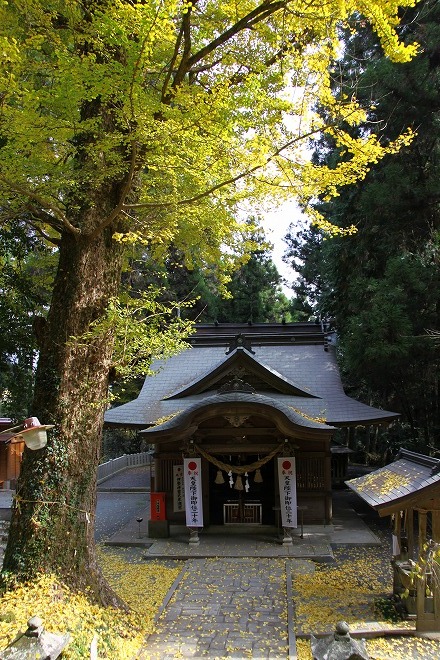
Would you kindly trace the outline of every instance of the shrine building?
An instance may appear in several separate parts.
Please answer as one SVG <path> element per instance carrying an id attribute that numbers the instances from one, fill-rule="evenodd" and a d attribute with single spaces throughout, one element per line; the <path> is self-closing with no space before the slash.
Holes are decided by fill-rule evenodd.
<path id="1" fill-rule="evenodd" d="M 319 323 L 299 323 L 233 324 L 197 325 L 195 333 L 188 339 L 188 348 L 176 356 L 152 364 L 155 375 L 146 378 L 140 394 L 135 400 L 107 411 L 105 418 L 106 427 L 136 428 L 155 449 L 155 491 L 163 494 L 167 523 L 188 525 L 181 478 L 185 459 L 197 459 L 200 467 L 200 507 L 203 512 L 201 525 L 280 525 L 280 511 L 284 515 L 280 494 L 280 471 L 294 458 L 293 488 L 294 504 L 305 524 L 328 524 L 332 516 L 332 480 L 343 478 L 349 449 L 331 442 L 337 429 L 373 425 L 387 425 L 397 418 L 398 414 L 368 406 L 344 394 L 336 359 L 334 335 Z"/>

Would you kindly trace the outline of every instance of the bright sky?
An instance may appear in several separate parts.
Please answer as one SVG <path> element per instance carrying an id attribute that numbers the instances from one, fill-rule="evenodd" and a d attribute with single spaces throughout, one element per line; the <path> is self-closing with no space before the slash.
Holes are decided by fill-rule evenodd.
<path id="1" fill-rule="evenodd" d="M 288 282 L 292 281 L 294 275 L 292 269 L 281 260 L 287 246 L 283 239 L 288 232 L 290 223 L 299 224 L 303 216 L 295 201 L 293 201 L 287 202 L 278 208 L 266 214 L 263 219 L 263 225 L 268 235 L 269 240 L 274 244 L 274 248 L 272 258 L 280 273 Z M 292 297 L 293 293 L 289 287 L 283 287 L 283 290 L 287 297 Z"/>

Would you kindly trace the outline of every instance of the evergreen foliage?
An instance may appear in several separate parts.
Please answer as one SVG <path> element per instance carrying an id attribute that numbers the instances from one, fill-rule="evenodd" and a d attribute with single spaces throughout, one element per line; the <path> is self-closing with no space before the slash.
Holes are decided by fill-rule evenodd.
<path id="1" fill-rule="evenodd" d="M 384 140 L 391 140 L 408 124 L 417 132 L 413 143 L 393 158 L 386 158 L 374 166 L 363 181 L 344 190 L 339 198 L 317 204 L 332 222 L 342 225 L 355 224 L 358 230 L 356 236 L 326 240 L 319 230 L 312 229 L 300 235 L 289 234 L 287 259 L 296 264 L 300 274 L 300 284 L 309 294 L 309 300 L 317 314 L 332 321 L 339 332 L 341 359 L 347 384 L 357 396 L 362 396 L 364 400 L 402 413 L 400 432 L 394 429 L 383 435 L 383 446 L 377 449 L 383 458 L 405 442 L 412 448 L 429 453 L 439 447 L 440 416 L 438 391 L 440 359 L 439 346 L 429 332 L 440 327 L 439 307 L 440 299 L 439 275 L 440 185 L 438 175 L 440 151 L 440 60 L 439 56 L 440 8 L 437 2 L 428 0 L 414 10 L 408 10 L 403 19 L 402 34 L 421 43 L 424 50 L 412 61 L 397 68 L 385 58 L 376 39 L 366 26 L 357 36 L 348 35 L 343 60 L 333 68 L 337 93 L 348 93 L 352 88 L 375 125 L 355 130 L 373 130 Z M 345 157 L 334 141 L 325 140 L 316 145 L 315 160 L 335 164 Z"/>
<path id="2" fill-rule="evenodd" d="M 37 331 L 39 320 L 45 313 L 50 302 L 50 297 L 57 257 L 27 226 L 23 221 L 11 226 L 4 222 L 0 236 L 0 415 L 20 419 L 28 417 L 30 413 L 33 391 L 34 372 L 38 351 Z"/>

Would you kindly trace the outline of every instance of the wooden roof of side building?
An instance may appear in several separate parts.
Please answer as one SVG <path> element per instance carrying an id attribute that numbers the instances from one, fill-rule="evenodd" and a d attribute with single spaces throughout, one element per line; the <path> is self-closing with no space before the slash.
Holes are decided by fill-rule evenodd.
<path id="1" fill-rule="evenodd" d="M 440 497 L 440 460 L 401 448 L 395 461 L 364 476 L 344 482 L 383 517 L 399 511 L 426 503 L 431 499 Z"/>
<path id="2" fill-rule="evenodd" d="M 316 323 L 288 324 L 222 324 L 198 325 L 195 334 L 188 339 L 189 348 L 165 361 L 158 361 L 151 366 L 157 375 L 146 378 L 139 396 L 130 402 L 107 411 L 105 418 L 106 425 L 144 429 L 162 419 L 175 415 L 216 394 L 220 386 L 238 370 L 244 371 L 243 380 L 252 380 L 258 395 L 265 396 L 302 414 L 307 419 L 325 420 L 331 426 L 389 423 L 399 416 L 395 413 L 371 407 L 347 396 L 343 390 L 334 348 L 325 329 Z"/>

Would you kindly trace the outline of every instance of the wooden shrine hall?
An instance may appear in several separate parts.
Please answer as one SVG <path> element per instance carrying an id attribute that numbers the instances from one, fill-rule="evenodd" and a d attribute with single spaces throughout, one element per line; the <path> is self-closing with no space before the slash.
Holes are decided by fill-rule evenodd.
<path id="1" fill-rule="evenodd" d="M 346 482 L 349 487 L 382 516 L 392 516 L 394 521 L 392 550 L 393 554 L 392 562 L 394 574 L 393 590 L 395 595 L 400 597 L 409 614 L 417 615 L 416 628 L 418 632 L 440 631 L 440 460 L 401 448 L 394 462 L 367 475 Z"/>
<path id="2" fill-rule="evenodd" d="M 106 427 L 136 428 L 155 449 L 155 491 L 163 494 L 167 523 L 185 524 L 185 506 L 180 477 L 186 457 L 200 459 L 201 485 L 200 497 L 203 505 L 203 525 L 275 525 L 279 523 L 280 501 L 279 479 L 280 457 L 295 457 L 295 504 L 305 523 L 324 524 L 332 520 L 332 475 L 347 458 L 347 450 L 338 446 L 332 453 L 332 438 L 337 428 L 365 425 L 386 425 L 398 418 L 397 414 L 368 406 L 349 397 L 344 393 L 336 360 L 334 338 L 320 323 L 225 324 L 197 325 L 195 333 L 188 339 L 188 348 L 177 355 L 153 365 L 154 376 L 147 377 L 139 395 L 135 400 L 107 411 L 105 418 Z"/>

